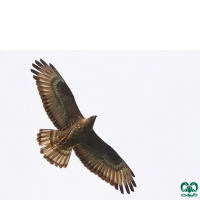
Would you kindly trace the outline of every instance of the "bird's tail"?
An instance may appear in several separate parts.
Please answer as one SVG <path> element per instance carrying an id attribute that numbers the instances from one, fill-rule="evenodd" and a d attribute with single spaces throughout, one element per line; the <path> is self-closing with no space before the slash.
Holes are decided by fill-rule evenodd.
<path id="1" fill-rule="evenodd" d="M 59 146 L 59 143 L 60 141 L 63 137 L 63 131 L 54 130 L 50 129 L 40 129 L 38 134 L 37 135 L 37 140 L 40 146 L 44 146 L 41 149 L 40 153 L 43 154 L 44 154 L 44 158 L 51 164 L 55 164 L 55 166 L 59 166 L 60 168 L 65 167 L 65 168 L 67 167 L 70 156 L 71 155 L 72 147 L 71 147 L 64 149 Z"/>

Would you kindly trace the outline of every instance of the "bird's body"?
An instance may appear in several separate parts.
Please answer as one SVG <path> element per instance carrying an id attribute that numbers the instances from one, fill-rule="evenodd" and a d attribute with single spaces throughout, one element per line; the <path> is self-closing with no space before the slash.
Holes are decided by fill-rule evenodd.
<path id="1" fill-rule="evenodd" d="M 96 117 L 97 116 L 95 116 L 87 119 L 81 119 L 76 122 L 70 127 L 64 131 L 62 131 L 63 135 L 59 142 L 59 146 L 60 145 L 67 148 L 70 147 L 72 147 L 77 144 L 87 139 L 89 134 L 90 134 L 90 128 L 92 131 L 93 123 Z"/>
<path id="2" fill-rule="evenodd" d="M 125 186 L 127 193 L 130 193 L 130 189 L 133 192 L 136 185 L 133 179 L 134 175 L 132 171 L 124 161 L 117 153 L 114 149 L 107 144 L 94 132 L 93 127 L 96 117 L 95 115 L 88 118 L 84 118 L 76 104 L 73 94 L 57 70 L 51 64 L 47 65 L 42 59 L 41 62 L 36 61 L 37 65 L 33 64 L 33 67 L 39 71 L 31 70 L 35 75 L 33 76 L 36 81 L 39 93 L 43 103 L 43 105 L 49 117 L 58 130 L 46 129 L 41 129 L 37 136 L 38 143 L 42 146 L 41 153 L 44 154 L 44 158 L 52 164 L 61 168 L 67 166 L 72 150 L 72 148 L 83 164 L 92 172 L 99 176 L 103 180 L 109 183 L 117 189 L 120 188 L 121 193 L 123 193 L 123 185 Z"/>

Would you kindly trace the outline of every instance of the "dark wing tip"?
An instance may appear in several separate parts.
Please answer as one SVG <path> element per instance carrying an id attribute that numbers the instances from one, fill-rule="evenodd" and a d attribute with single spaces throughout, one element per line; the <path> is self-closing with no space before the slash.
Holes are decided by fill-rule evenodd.
<path id="1" fill-rule="evenodd" d="M 39 61 L 35 60 L 35 64 L 36 64 L 41 68 L 43 68 L 43 66 Z"/>
<path id="2" fill-rule="evenodd" d="M 117 191 L 118 189 L 118 184 L 116 183 L 114 183 L 114 186 Z"/>
<path id="3" fill-rule="evenodd" d="M 40 58 L 40 62 L 44 65 L 47 65 L 47 63 L 41 59 Z"/>
<path id="4" fill-rule="evenodd" d="M 134 188 L 131 183 L 130 185 L 129 183 L 129 186 L 132 192 L 134 192 Z"/>
<path id="5" fill-rule="evenodd" d="M 123 195 L 124 193 L 123 188 L 124 187 L 120 185 L 120 191 Z"/>
<path id="6" fill-rule="evenodd" d="M 132 171 L 130 172 L 133 177 L 135 177 L 134 173 Z"/>
<path id="7" fill-rule="evenodd" d="M 33 69 L 30 69 L 32 70 L 30 71 L 36 75 L 38 75 L 40 73 L 38 72 Z"/>
<path id="8" fill-rule="evenodd" d="M 130 191 L 128 185 L 125 185 L 125 188 L 128 194 L 130 194 Z"/>
<path id="9" fill-rule="evenodd" d="M 137 187 L 137 186 L 134 180 L 133 179 L 132 184 L 135 186 L 133 187 Z"/>

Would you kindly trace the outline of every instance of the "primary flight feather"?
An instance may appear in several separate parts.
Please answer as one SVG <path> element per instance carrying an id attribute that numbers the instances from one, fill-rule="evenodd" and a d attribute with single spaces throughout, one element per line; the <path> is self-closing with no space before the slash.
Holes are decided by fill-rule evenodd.
<path id="1" fill-rule="evenodd" d="M 42 147 L 40 152 L 44 154 L 44 158 L 50 163 L 60 167 L 67 167 L 72 149 L 84 165 L 86 167 L 92 172 L 111 185 L 116 189 L 120 188 L 121 193 L 124 193 L 123 186 L 130 195 L 130 190 L 133 191 L 136 185 L 133 179 L 134 175 L 132 171 L 122 158 L 117 153 L 114 149 L 107 144 L 94 132 L 93 127 L 96 117 L 95 115 L 85 119 L 81 113 L 75 101 L 74 96 L 62 77 L 52 64 L 46 64 L 41 58 L 39 63 L 37 60 L 32 66 L 37 70 L 31 69 L 31 72 L 34 73 L 33 77 L 36 81 L 38 90 L 43 103 L 43 106 L 48 116 L 58 130 L 46 129 L 40 129 L 37 135 L 37 141 Z"/>

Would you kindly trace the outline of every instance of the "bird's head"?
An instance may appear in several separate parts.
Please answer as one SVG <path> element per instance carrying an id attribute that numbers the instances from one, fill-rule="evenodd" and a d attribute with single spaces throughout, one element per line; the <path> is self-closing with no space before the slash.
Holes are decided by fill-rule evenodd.
<path id="1" fill-rule="evenodd" d="M 92 129 L 97 116 L 95 115 L 93 116 L 92 116 L 87 119 L 87 123 L 88 127 Z"/>

